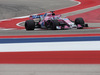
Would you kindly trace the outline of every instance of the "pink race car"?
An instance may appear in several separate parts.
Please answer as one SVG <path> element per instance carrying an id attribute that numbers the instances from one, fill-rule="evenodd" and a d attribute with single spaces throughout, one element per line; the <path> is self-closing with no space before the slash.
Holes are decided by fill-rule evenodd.
<path id="1" fill-rule="evenodd" d="M 28 30 L 34 30 L 36 28 L 48 29 L 55 30 L 68 29 L 75 28 L 79 29 L 83 29 L 83 27 L 88 27 L 88 24 L 85 24 L 84 20 L 82 19 L 84 18 L 76 18 L 75 21 L 71 21 L 70 19 L 66 18 L 61 18 L 61 15 L 55 15 L 55 14 L 52 10 L 50 13 L 46 13 L 43 15 L 33 15 L 29 17 L 30 19 L 25 22 L 25 29 Z"/>

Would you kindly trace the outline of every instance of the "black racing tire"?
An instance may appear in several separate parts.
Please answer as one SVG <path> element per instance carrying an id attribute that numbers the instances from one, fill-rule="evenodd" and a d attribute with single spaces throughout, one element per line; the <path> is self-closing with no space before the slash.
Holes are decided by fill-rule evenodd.
<path id="1" fill-rule="evenodd" d="M 75 19 L 75 23 L 77 26 L 79 23 L 82 27 L 76 29 L 83 29 L 85 23 L 83 18 L 77 18 Z"/>
<path id="2" fill-rule="evenodd" d="M 35 24 L 34 20 L 27 20 L 25 23 L 25 29 L 28 30 L 34 30 L 35 28 Z"/>
<path id="3" fill-rule="evenodd" d="M 84 24 L 85 23 L 83 19 L 84 18 L 77 18 L 75 19 L 75 23 L 76 25 L 80 24 Z"/>
<path id="4" fill-rule="evenodd" d="M 75 24 L 78 25 L 79 24 L 84 25 L 85 23 L 83 18 L 76 18 L 75 20 Z"/>
<path id="5" fill-rule="evenodd" d="M 46 29 L 50 29 L 51 28 L 50 25 L 51 20 L 49 20 L 45 22 L 45 25 Z"/>
<path id="6" fill-rule="evenodd" d="M 51 20 L 50 23 L 51 30 L 56 30 L 56 26 L 59 26 L 59 24 L 58 20 Z"/>

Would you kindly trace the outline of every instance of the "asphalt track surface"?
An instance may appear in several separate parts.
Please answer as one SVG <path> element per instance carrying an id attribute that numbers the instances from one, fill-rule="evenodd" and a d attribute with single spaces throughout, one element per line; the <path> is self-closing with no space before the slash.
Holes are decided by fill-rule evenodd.
<path id="1" fill-rule="evenodd" d="M 62 1 L 58 0 L 60 1 L 55 2 L 57 1 L 48 1 L 44 1 L 45 2 L 44 4 L 45 5 L 42 5 L 41 5 L 43 2 L 43 1 L 33 1 L 30 3 L 30 7 L 28 2 L 28 5 L 26 1 L 23 5 L 23 2 L 22 0 L 18 5 L 18 2 L 20 1 L 13 1 L 10 3 L 9 4 L 10 0 L 9 2 L 3 1 L 0 2 L 1 3 L 5 5 L 6 5 L 5 8 L 1 9 L 2 12 L 4 12 L 6 13 L 2 13 L 0 14 L 2 19 L 8 18 L 15 17 L 15 16 L 18 17 L 20 15 L 24 16 L 23 15 L 21 12 L 22 12 L 23 10 L 24 14 L 27 15 L 34 13 L 46 12 L 47 11 L 52 10 L 68 7 L 73 6 L 78 4 L 78 2 L 75 2 L 67 0 L 67 3 L 66 0 Z M 4 29 L 6 30 L 2 29 L 4 30 L 0 29 L 1 34 L 0 32 L 0 36 L 19 35 L 41 35 L 46 34 L 44 35 L 53 34 L 78 34 L 93 33 L 99 33 L 100 29 L 100 28 L 96 28 L 98 29 L 89 29 L 79 30 L 75 29 L 67 30 L 53 30 L 55 31 L 49 30 L 42 30 L 38 29 L 40 30 L 30 31 L 25 31 L 25 29 L 10 30 Z M 81 10 L 75 11 L 65 14 L 62 15 L 63 17 L 68 16 L 74 15 L 90 11 L 100 8 L 100 6 L 97 6 L 93 7 Z M 16 12 L 12 10 L 11 7 L 8 6 L 11 5 L 12 5 L 12 8 L 15 9 L 15 7 L 13 6 L 24 5 L 24 7 L 26 6 L 28 7 L 27 11 L 30 9 L 31 11 L 32 9 L 29 8 L 32 8 L 32 6 L 34 10 L 35 9 L 37 11 L 33 11 L 25 12 L 24 11 L 25 9 L 26 11 L 26 9 L 22 7 L 20 8 L 21 7 L 16 7 L 17 11 L 19 9 L 22 11 L 19 11 L 15 13 Z M 99 23 L 89 23 L 89 26 L 92 27 L 100 27 Z M 45 10 L 45 11 L 41 10 L 43 11 L 34 8 L 37 8 L 33 6 L 31 5 L 39 5 L 38 7 L 44 8 Z M 5 10 L 7 6 L 8 7 L 10 8 L 7 8 L 9 11 L 8 13 L 7 10 Z M 47 2 L 49 3 L 47 8 L 47 5 L 46 6 L 45 4 L 47 4 Z M 7 15 L 5 14 L 9 15 L 9 17 L 5 16 Z M 52 3 L 57 2 L 54 4 Z M 40 4 L 38 3 L 42 3 Z M 6 15 L 2 15 L 4 14 Z"/>
<path id="2" fill-rule="evenodd" d="M 59 9 L 67 7 L 74 5 L 75 5 L 79 2 L 75 2 L 67 0 L 27 0 L 29 1 L 25 0 L 0 0 L 0 19 L 4 19 L 16 17 L 24 16 L 28 15 L 33 14 L 44 12 L 46 12 L 52 10 Z"/>
<path id="3" fill-rule="evenodd" d="M 91 64 L 83 64 L 85 65 L 81 64 L 80 65 L 78 64 L 61 64 L 57 65 L 57 64 L 52 65 L 48 64 L 45 65 L 41 64 L 26 64 L 28 65 L 24 64 L 23 65 L 21 64 L 0 64 L 0 75 L 100 75 L 100 65 L 98 64 L 95 65 Z M 67 0 L 55 0 L 51 1 L 47 0 L 0 0 L 0 19 L 3 19 L 15 17 L 27 15 L 35 13 L 47 12 L 46 11 L 58 9 L 68 7 L 74 5 L 78 4 L 76 3 L 78 2 L 74 2 Z M 87 30 L 88 29 L 84 30 L 78 30 L 74 29 L 72 30 L 66 30 L 68 31 L 63 30 L 57 31 L 59 30 L 53 31 L 49 30 L 45 30 L 41 31 L 42 30 L 36 31 L 30 31 L 28 32 L 24 30 L 0 30 L 0 36 L 5 35 L 5 36 L 8 35 L 35 35 L 42 34 L 40 35 L 47 34 L 45 35 L 50 34 L 74 34 L 83 33 L 81 34 L 86 33 L 100 33 L 100 30 L 99 29 Z M 92 25 L 94 25 L 93 23 Z"/>

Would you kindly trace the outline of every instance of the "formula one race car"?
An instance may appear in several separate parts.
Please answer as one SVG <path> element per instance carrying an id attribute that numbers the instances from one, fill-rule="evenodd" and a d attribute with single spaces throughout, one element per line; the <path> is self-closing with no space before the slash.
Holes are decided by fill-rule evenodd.
<path id="1" fill-rule="evenodd" d="M 25 22 L 25 29 L 28 30 L 34 30 L 36 28 L 48 29 L 55 30 L 68 29 L 75 28 L 79 29 L 83 29 L 83 27 L 88 27 L 88 24 L 85 24 L 84 20 L 82 19 L 84 18 L 76 18 L 75 21 L 71 21 L 70 19 L 66 18 L 61 18 L 61 15 L 55 15 L 54 11 L 49 12 L 51 13 L 46 13 L 43 15 L 32 15 L 28 18 L 31 18 Z"/>

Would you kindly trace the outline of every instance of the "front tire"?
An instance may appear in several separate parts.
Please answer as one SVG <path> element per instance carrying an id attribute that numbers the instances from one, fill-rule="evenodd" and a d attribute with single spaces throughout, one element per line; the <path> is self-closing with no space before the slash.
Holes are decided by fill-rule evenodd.
<path id="1" fill-rule="evenodd" d="M 28 30 L 34 30 L 35 28 L 35 24 L 34 20 L 27 20 L 25 23 L 25 29 Z"/>
<path id="2" fill-rule="evenodd" d="M 78 26 L 79 23 L 82 27 L 76 29 L 83 29 L 85 23 L 83 19 L 84 18 L 76 18 L 75 20 L 75 24 Z"/>
<path id="3" fill-rule="evenodd" d="M 56 30 L 56 26 L 59 26 L 59 24 L 58 20 L 51 20 L 50 24 L 51 30 Z"/>

